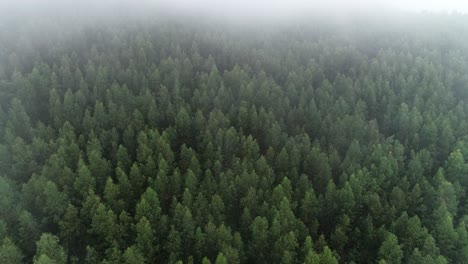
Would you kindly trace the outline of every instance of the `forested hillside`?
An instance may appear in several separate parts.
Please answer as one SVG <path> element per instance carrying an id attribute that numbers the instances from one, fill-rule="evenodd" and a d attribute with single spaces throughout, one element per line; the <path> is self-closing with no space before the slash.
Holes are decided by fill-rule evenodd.
<path id="1" fill-rule="evenodd" d="M 468 16 L 418 15 L 391 25 L 386 22 L 353 21 L 346 24 L 307 22 L 265 26 L 222 23 L 207 20 L 135 19 L 92 24 L 64 23 L 53 17 L 29 22 L 7 21 L 0 32 L 0 263 L 217 263 L 389 263 L 466 263 L 468 254 Z"/>

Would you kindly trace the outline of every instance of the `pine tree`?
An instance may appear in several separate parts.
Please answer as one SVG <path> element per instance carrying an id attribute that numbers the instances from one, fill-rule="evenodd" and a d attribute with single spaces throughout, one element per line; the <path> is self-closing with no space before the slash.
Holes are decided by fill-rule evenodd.
<path id="1" fill-rule="evenodd" d="M 47 263 L 46 259 L 47 260 L 54 263 L 63 264 L 67 263 L 67 255 L 62 247 L 59 243 L 59 239 L 55 236 L 49 233 L 43 233 L 40 238 L 40 240 L 36 242 L 37 249 L 34 258 L 34 263 Z"/>
<path id="2" fill-rule="evenodd" d="M 0 248 L 0 261 L 1 263 L 5 263 L 18 264 L 23 263 L 22 258 L 23 260 L 23 256 L 20 250 L 10 238 L 7 238 L 3 239 L 2 244 Z"/>
<path id="3" fill-rule="evenodd" d="M 390 233 L 384 241 L 379 249 L 379 256 L 381 260 L 385 260 L 387 264 L 388 263 L 397 263 L 395 264 L 401 263 L 401 260 L 403 256 L 403 253 L 398 243 L 398 239 L 395 235 Z"/>

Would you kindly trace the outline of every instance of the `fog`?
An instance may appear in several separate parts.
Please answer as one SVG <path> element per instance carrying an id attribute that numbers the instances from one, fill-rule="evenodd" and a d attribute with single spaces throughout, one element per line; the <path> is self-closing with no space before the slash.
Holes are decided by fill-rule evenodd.
<path id="1" fill-rule="evenodd" d="M 259 16 L 280 15 L 294 15 L 318 11 L 329 13 L 342 12 L 355 12 L 386 11 L 391 10 L 425 12 L 464 12 L 468 11 L 468 2 L 459 0 L 413 0 L 409 1 L 401 0 L 347 0 L 331 0 L 327 1 L 311 0 L 256 0 L 252 1 L 246 0 L 231 1 L 201 0 L 161 0 L 159 1 L 153 1 L 156 5 L 187 11 L 204 12 L 202 11 L 219 12 L 227 14 L 236 14 L 240 16 L 255 14 Z"/>
<path id="2" fill-rule="evenodd" d="M 468 2 L 459 0 L 349 0 L 330 0 L 326 1 L 314 0 L 195 0 L 112 0 L 94 1 L 86 0 L 82 1 L 64 0 L 0 0 L 0 13 L 8 15 L 16 14 L 21 15 L 25 12 L 41 14 L 41 13 L 52 14 L 90 15 L 95 14 L 117 16 L 141 11 L 161 14 L 184 15 L 213 16 L 228 19 L 244 19 L 248 18 L 265 19 L 276 19 L 295 18 L 310 15 L 322 16 L 326 18 L 330 16 L 355 15 L 375 15 L 392 13 L 398 11 L 411 12 L 450 13 L 454 12 L 463 13 L 468 13 Z"/>

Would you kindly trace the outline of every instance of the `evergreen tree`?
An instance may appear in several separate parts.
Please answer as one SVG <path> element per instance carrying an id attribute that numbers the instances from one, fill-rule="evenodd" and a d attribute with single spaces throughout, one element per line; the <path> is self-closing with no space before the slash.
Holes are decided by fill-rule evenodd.
<path id="1" fill-rule="evenodd" d="M 397 237 L 393 234 L 389 233 L 384 241 L 380 247 L 378 253 L 381 260 L 383 260 L 387 263 L 401 263 L 401 260 L 403 256 L 403 253 L 398 243 Z"/>
<path id="2" fill-rule="evenodd" d="M 62 247 L 59 243 L 59 239 L 55 236 L 49 233 L 43 233 L 40 238 L 40 240 L 36 242 L 37 249 L 34 258 L 34 263 L 47 263 L 46 260 L 50 263 L 55 263 L 62 264 L 67 263 L 67 255 Z"/>
<path id="3" fill-rule="evenodd" d="M 13 242 L 10 238 L 7 238 L 3 239 L 2 244 L 0 250 L 0 261 L 3 263 L 19 264 L 22 263 L 23 256 L 20 250 L 19 249 Z"/>

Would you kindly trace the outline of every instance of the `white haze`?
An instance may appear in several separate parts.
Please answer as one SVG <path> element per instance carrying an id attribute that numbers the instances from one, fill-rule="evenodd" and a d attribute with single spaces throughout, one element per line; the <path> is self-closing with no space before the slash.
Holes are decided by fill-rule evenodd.
<path id="1" fill-rule="evenodd" d="M 244 16 L 245 15 L 269 16 L 282 15 L 294 15 L 318 11 L 328 13 L 357 12 L 384 11 L 393 10 L 408 11 L 451 12 L 468 13 L 468 1 L 460 0 L 98 0 L 11 0 L 0 0 L 0 9 L 22 8 L 45 9 L 53 9 L 59 6 L 73 8 L 79 6 L 86 7 L 90 10 L 121 5 L 136 7 L 166 9 L 169 11 L 209 13 Z"/>
<path id="2" fill-rule="evenodd" d="M 163 17 L 167 15 L 178 18 L 186 16 L 197 19 L 212 17 L 226 21 L 232 21 L 249 26 L 253 23 L 264 23 L 273 25 L 279 21 L 313 21 L 307 18 L 312 17 L 317 20 L 329 21 L 346 26 L 353 18 L 377 18 L 388 23 L 401 21 L 401 16 L 405 13 L 459 13 L 468 14 L 468 1 L 452 0 L 175 0 L 0 0 L 0 27 L 7 17 L 16 20 L 20 19 L 26 22 L 29 17 L 51 18 L 58 17 L 71 21 L 90 22 L 94 19 L 103 20 L 110 18 L 123 21 L 125 17 Z"/>
<path id="3" fill-rule="evenodd" d="M 359 13 L 365 13 L 373 11 L 378 12 L 393 10 L 405 11 L 428 12 L 455 12 L 464 13 L 468 12 L 468 1 L 458 0 L 346 0 L 253 0 L 156 0 L 152 1 L 148 1 L 165 8 L 174 8 L 180 11 L 222 13 L 226 15 L 237 14 L 238 16 L 255 15 L 259 16 L 290 15 L 295 15 L 314 12 L 315 11 L 325 12 L 324 15 L 328 14 L 348 12 Z"/>

